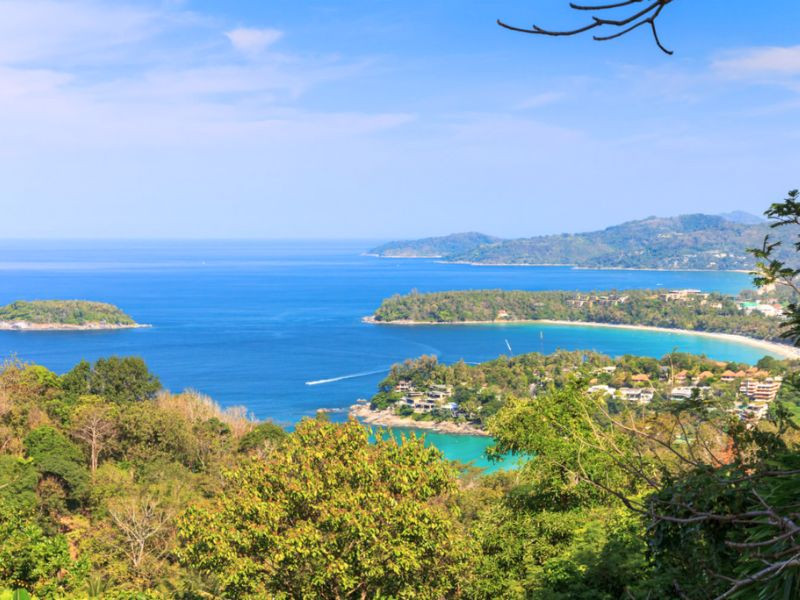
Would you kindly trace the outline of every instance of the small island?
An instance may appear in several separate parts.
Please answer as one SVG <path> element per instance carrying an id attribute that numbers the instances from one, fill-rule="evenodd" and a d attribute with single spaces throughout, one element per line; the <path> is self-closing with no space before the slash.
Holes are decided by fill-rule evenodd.
<path id="1" fill-rule="evenodd" d="M 37 300 L 33 301 L 16 301 L 0 308 L 0 330 L 29 331 L 58 331 L 105 330 L 147 327 L 137 323 L 128 315 L 112 304 L 80 300 Z"/>

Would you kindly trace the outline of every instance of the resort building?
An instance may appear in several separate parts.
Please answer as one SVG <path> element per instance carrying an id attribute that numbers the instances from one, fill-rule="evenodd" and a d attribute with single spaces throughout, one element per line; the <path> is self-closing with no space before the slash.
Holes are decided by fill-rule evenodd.
<path id="1" fill-rule="evenodd" d="M 750 379 L 743 380 L 740 386 L 739 391 L 755 402 L 762 402 L 769 403 L 775 400 L 782 383 L 782 377 L 776 377 L 774 378 L 768 378 L 764 380 Z"/>
<path id="2" fill-rule="evenodd" d="M 410 382 L 402 381 L 395 386 L 394 391 L 403 394 L 399 401 L 401 403 L 411 407 L 416 412 L 427 413 L 437 408 L 449 408 L 452 412 L 458 408 L 451 408 L 456 404 L 446 402 L 453 394 L 452 386 L 436 384 L 430 386 L 427 391 L 418 390 Z"/>
<path id="3" fill-rule="evenodd" d="M 616 389 L 607 385 L 594 385 L 590 387 L 586 390 L 590 393 L 601 393 L 601 392 L 605 395 L 612 396 L 616 393 Z"/>
<path id="4" fill-rule="evenodd" d="M 672 290 L 666 293 L 661 297 L 668 301 L 687 301 L 694 298 L 705 299 L 710 295 L 697 289 L 682 289 L 680 290 Z"/>
<path id="5" fill-rule="evenodd" d="M 622 399 L 643 404 L 649 403 L 653 398 L 655 394 L 655 390 L 652 388 L 620 388 L 618 391 L 619 395 Z"/>

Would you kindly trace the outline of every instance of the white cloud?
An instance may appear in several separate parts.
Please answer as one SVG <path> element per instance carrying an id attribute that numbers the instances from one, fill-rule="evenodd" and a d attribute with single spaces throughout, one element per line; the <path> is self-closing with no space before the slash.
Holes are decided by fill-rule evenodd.
<path id="1" fill-rule="evenodd" d="M 733 77 L 741 77 L 771 75 L 793 75 L 800 74 L 800 45 L 787 47 L 758 47 L 739 51 L 717 59 L 712 62 L 712 68 L 721 74 Z"/>
<path id="2" fill-rule="evenodd" d="M 356 77 L 370 64 L 363 61 L 346 61 L 334 56 L 263 53 L 283 35 L 279 30 L 241 28 L 228 31 L 226 41 L 219 33 L 225 24 L 185 10 L 177 1 L 143 9 L 139 5 L 105 4 L 91 0 L 60 2 L 53 0 L 0 0 L 0 126 L 5 144 L 0 149 L 2 155 L 35 155 L 46 148 L 94 149 L 105 148 L 183 146 L 222 143 L 250 144 L 351 134 L 369 136 L 413 121 L 414 116 L 395 111 L 309 111 L 299 103 L 324 83 Z M 259 55 L 259 60 L 243 64 L 236 54 Z"/>
<path id="3" fill-rule="evenodd" d="M 557 102 L 565 97 L 565 94 L 560 92 L 544 92 L 527 98 L 516 105 L 515 109 L 522 110 L 526 110 L 538 108 L 552 104 Z"/>
<path id="4" fill-rule="evenodd" d="M 261 29 L 253 28 L 247 28 L 242 27 L 224 33 L 236 49 L 244 54 L 251 56 L 260 54 L 268 47 L 274 44 L 283 37 L 283 32 L 279 30 L 271 28 L 265 28 Z"/>
<path id="5" fill-rule="evenodd" d="M 90 1 L 60 2 L 52 0 L 0 0 L 0 63 L 17 64 L 44 62 L 57 62 L 61 64 L 77 62 L 95 63 L 107 60 L 109 51 L 146 39 L 164 26 L 168 13 L 121 5 L 104 5 Z"/>

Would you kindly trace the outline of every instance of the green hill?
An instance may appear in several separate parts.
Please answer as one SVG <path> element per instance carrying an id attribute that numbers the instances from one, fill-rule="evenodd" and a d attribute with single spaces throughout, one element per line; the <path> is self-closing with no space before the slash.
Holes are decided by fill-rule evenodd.
<path id="1" fill-rule="evenodd" d="M 570 265 L 582 267 L 684 269 L 752 269 L 755 261 L 744 249 L 761 245 L 767 232 L 780 241 L 782 232 L 770 229 L 766 223 L 746 223 L 723 216 L 694 214 L 667 218 L 653 217 L 625 223 L 594 232 L 540 236 L 505 240 L 479 234 L 465 234 L 407 242 L 395 242 L 373 249 L 371 253 L 386 257 L 415 256 L 437 256 L 451 262 L 468 262 L 482 264 L 507 264 Z"/>
<path id="2" fill-rule="evenodd" d="M 500 238 L 474 232 L 447 235 L 442 237 L 434 237 L 411 241 L 400 241 L 387 243 L 370 250 L 370 254 L 386 257 L 421 258 L 438 258 L 467 252 L 477 247 L 502 241 Z"/>

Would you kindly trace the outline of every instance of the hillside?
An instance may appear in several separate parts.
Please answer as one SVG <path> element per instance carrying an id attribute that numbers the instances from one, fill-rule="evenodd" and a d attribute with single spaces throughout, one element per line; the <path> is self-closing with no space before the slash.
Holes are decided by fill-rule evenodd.
<path id="1" fill-rule="evenodd" d="M 408 258 L 437 258 L 464 253 L 486 244 L 490 244 L 503 241 L 499 238 L 475 232 L 467 232 L 448 235 L 447 236 L 426 238 L 412 241 L 404 241 L 390 242 L 377 247 L 369 251 L 370 254 L 387 257 Z"/>
<path id="2" fill-rule="evenodd" d="M 551 235 L 505 240 L 474 234 L 461 234 L 470 237 L 452 236 L 408 242 L 395 242 L 373 249 L 370 253 L 385 257 L 438 256 L 449 262 L 465 262 L 483 264 L 571 265 L 581 267 L 681 269 L 752 269 L 755 261 L 744 249 L 761 245 L 766 234 L 771 233 L 775 239 L 781 239 L 781 230 L 771 230 L 765 222 L 755 224 L 739 222 L 746 219 L 699 214 L 665 218 L 654 217 L 628 222 L 598 231 L 584 233 Z M 450 244 L 452 237 L 458 237 L 459 244 Z M 481 241 L 486 237 L 493 241 Z"/>
<path id="3" fill-rule="evenodd" d="M 39 300 L 35 301 L 16 301 L 0 308 L 0 326 L 5 329 L 95 329 L 129 327 L 138 326 L 135 321 L 116 306 L 107 303 L 76 300 Z"/>

